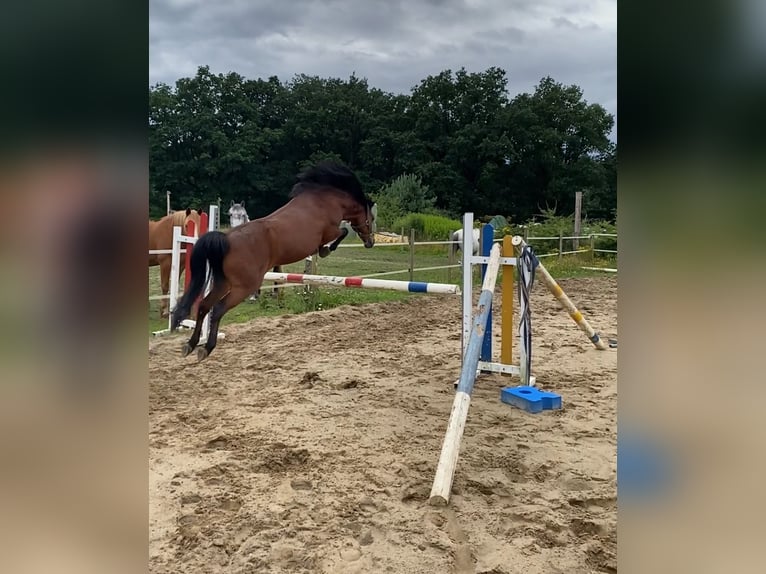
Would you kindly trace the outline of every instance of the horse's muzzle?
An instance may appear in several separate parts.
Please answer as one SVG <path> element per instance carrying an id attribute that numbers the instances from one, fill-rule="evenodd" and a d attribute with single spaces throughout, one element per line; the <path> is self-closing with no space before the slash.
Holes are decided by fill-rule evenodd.
<path id="1" fill-rule="evenodd" d="M 374 239 L 375 238 L 371 237 L 369 239 L 364 242 L 365 249 L 366 248 L 372 248 L 374 245 Z"/>

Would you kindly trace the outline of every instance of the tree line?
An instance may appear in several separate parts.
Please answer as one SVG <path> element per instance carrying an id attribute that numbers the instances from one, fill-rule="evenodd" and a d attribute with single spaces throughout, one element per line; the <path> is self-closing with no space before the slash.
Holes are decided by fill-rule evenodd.
<path id="1" fill-rule="evenodd" d="M 526 221 L 544 211 L 571 214 L 576 191 L 584 191 L 583 210 L 586 217 L 613 220 L 616 212 L 616 146 L 608 139 L 615 119 L 599 104 L 585 102 L 581 88 L 564 85 L 544 76 L 532 92 L 508 97 L 506 71 L 494 67 L 478 73 L 447 70 L 424 79 L 407 94 L 386 93 L 353 74 L 347 79 L 299 75 L 284 83 L 275 77 L 247 79 L 237 73 L 213 74 L 203 65 L 194 77 L 178 79 L 173 87 L 163 83 L 150 87 L 150 214 L 155 218 L 165 214 L 165 192 L 171 191 L 173 208 L 206 207 L 220 198 L 225 209 L 231 200 L 245 201 L 251 218 L 264 216 L 285 203 L 298 169 L 324 158 L 341 160 L 356 172 L 368 193 L 374 197 L 396 181 L 414 181 L 428 192 L 427 210 L 454 217 L 471 210 L 479 216 L 500 214 L 515 222 Z"/>

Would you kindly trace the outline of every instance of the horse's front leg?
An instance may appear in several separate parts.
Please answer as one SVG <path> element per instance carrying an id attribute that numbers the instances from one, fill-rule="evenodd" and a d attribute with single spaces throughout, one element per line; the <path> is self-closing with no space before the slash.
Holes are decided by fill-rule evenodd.
<path id="1" fill-rule="evenodd" d="M 330 243 L 320 247 L 318 253 L 320 257 L 327 257 L 331 252 L 335 251 L 341 242 L 348 236 L 349 232 L 348 228 L 343 227 L 341 231 L 340 236 Z"/>

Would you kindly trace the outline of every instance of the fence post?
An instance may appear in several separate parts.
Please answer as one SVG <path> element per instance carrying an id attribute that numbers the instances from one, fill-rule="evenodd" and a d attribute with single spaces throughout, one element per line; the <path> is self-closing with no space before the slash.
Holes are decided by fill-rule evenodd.
<path id="1" fill-rule="evenodd" d="M 591 262 L 595 261 L 595 236 L 594 234 L 590 234 L 590 258 Z"/>
<path id="2" fill-rule="evenodd" d="M 410 228 L 409 245 L 409 280 L 414 282 L 414 250 L 415 236 L 415 232 L 414 228 Z"/>
<path id="3" fill-rule="evenodd" d="M 558 258 L 561 259 L 563 255 L 563 232 L 559 230 L 559 251 Z"/>

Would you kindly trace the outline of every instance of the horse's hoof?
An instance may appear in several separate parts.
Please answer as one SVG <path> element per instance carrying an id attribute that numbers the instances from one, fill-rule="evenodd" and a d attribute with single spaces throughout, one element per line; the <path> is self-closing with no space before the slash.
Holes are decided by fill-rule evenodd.
<path id="1" fill-rule="evenodd" d="M 331 252 L 330 248 L 326 246 L 322 246 L 319 250 L 318 252 L 319 256 L 323 258 L 329 256 Z"/>
<path id="2" fill-rule="evenodd" d="M 189 343 L 185 343 L 182 347 L 182 356 L 185 357 L 189 355 L 192 352 L 193 348 Z"/>
<path id="3" fill-rule="evenodd" d="M 204 348 L 200 348 L 197 352 L 198 361 L 202 361 L 208 357 L 208 351 Z"/>

